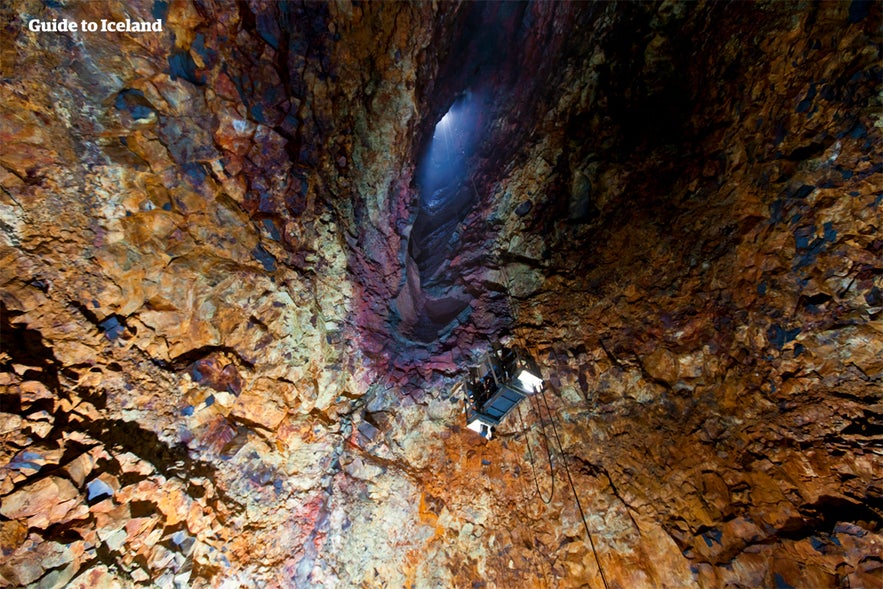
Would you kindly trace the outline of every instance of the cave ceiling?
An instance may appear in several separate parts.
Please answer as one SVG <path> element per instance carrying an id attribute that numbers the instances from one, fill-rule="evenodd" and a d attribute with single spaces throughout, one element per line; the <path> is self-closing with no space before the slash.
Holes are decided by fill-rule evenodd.
<path id="1" fill-rule="evenodd" d="M 0 587 L 621 587 L 883 587 L 883 159 L 883 10 L 879 2 L 378 2 L 11 0 L 0 8 Z M 488 440 L 465 428 L 462 379 L 483 354 L 500 343 L 521 348 L 536 361 L 546 384 L 545 393 L 523 401 Z"/>

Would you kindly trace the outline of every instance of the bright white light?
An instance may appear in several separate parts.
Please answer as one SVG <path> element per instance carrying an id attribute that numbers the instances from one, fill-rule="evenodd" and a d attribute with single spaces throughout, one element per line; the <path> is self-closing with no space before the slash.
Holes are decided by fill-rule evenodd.
<path id="1" fill-rule="evenodd" d="M 475 418 L 467 424 L 467 427 L 472 430 L 489 439 L 491 438 L 491 425 L 484 422 L 479 418 Z"/>
<path id="2" fill-rule="evenodd" d="M 450 110 L 442 117 L 442 118 L 437 125 L 437 128 L 442 128 L 451 125 L 453 121 L 454 116 Z"/>
<path id="3" fill-rule="evenodd" d="M 542 386 L 543 382 L 542 379 L 532 374 L 526 370 L 522 370 L 517 377 L 517 379 L 526 390 L 534 392 L 538 391 Z"/>

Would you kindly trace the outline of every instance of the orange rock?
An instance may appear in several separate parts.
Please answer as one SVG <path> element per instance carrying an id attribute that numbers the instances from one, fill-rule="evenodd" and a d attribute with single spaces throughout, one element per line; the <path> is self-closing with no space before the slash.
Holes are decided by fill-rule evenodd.
<path id="1" fill-rule="evenodd" d="M 65 516 L 77 503 L 74 499 L 79 497 L 78 491 L 68 480 L 53 476 L 49 476 L 27 486 L 3 498 L 0 511 L 5 517 L 17 520 L 28 519 L 28 526 L 44 528 L 53 523 L 62 521 Z"/>

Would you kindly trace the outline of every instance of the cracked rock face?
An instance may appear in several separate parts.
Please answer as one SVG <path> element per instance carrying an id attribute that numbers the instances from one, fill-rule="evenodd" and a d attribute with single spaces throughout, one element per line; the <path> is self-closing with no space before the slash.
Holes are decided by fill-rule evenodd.
<path id="1" fill-rule="evenodd" d="M 12 587 L 880 587 L 883 583 L 883 327 L 883 215 L 881 9 L 878 3 L 484 3 L 54 2 L 16 0 L 1 7 L 0 167 L 0 585 Z M 528 348 L 547 379 L 546 394 L 522 403 L 488 442 L 464 427 L 461 380 L 481 352 L 499 339 Z M 448 141 L 459 153 L 447 176 L 427 180 L 425 157 L 445 161 L 431 146 L 440 119 L 468 104 L 476 109 Z M 163 21 L 162 32 L 31 32 L 28 20 L 125 21 Z"/>

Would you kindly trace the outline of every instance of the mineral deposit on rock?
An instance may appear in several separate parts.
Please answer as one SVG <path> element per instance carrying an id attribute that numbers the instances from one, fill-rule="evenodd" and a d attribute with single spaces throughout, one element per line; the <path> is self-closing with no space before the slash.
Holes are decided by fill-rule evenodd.
<path id="1" fill-rule="evenodd" d="M 10 0 L 0 8 L 0 587 L 409 587 L 564 588 L 883 587 L 883 113 L 883 9 L 879 2 L 334 2 L 174 0 Z M 536 361 L 546 383 L 545 396 L 522 402 L 486 440 L 465 427 L 462 379 L 492 344 L 522 345 Z"/>

